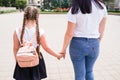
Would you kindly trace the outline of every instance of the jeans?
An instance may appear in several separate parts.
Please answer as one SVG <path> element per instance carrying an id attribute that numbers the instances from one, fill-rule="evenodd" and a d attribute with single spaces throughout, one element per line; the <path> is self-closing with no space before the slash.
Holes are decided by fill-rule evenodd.
<path id="1" fill-rule="evenodd" d="M 100 43 L 99 39 L 95 38 L 87 38 L 73 37 L 71 41 L 69 50 L 71 59 L 73 64 L 75 76 L 75 80 L 94 80 L 93 69 L 94 64 L 99 54 L 99 43 Z"/>

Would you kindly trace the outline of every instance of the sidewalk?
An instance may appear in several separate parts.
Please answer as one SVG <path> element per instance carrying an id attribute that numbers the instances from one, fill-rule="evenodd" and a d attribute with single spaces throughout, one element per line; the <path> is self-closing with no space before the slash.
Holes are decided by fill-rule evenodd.
<path id="1" fill-rule="evenodd" d="M 106 26 L 105 35 L 102 41 L 101 42 L 101 50 L 100 55 L 95 65 L 94 71 L 95 75 L 95 80 L 120 80 L 120 69 L 119 71 L 120 65 L 120 47 L 119 49 L 120 41 L 120 16 L 109 15 L 108 18 Z M 12 49 L 13 43 L 13 38 L 12 36 L 15 29 L 15 27 L 23 25 L 22 24 L 22 13 L 13 13 L 11 14 L 6 14 L 0 15 L 0 37 L 0 55 L 1 53 L 0 60 L 0 80 L 14 80 L 12 77 L 14 69 L 15 63 Z M 53 49 L 57 52 L 59 52 L 61 49 L 63 39 L 64 35 L 66 29 L 67 21 L 66 15 L 62 14 L 53 14 L 55 15 L 49 14 L 40 15 L 40 28 L 43 28 L 45 31 L 45 35 L 46 33 L 47 40 L 52 49 Z M 41 50 L 45 59 L 47 69 L 48 77 L 45 79 L 42 80 L 74 80 L 74 76 L 72 63 L 71 63 L 68 51 L 67 49 L 67 55 L 65 60 L 63 59 L 60 60 L 60 61 L 55 58 L 47 53 L 41 48 Z"/>

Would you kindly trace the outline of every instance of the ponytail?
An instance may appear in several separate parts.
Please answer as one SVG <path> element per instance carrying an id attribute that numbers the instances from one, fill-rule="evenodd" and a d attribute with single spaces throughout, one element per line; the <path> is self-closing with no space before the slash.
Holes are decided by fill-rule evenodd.
<path id="1" fill-rule="evenodd" d="M 20 39 L 22 45 L 23 42 L 23 37 L 25 29 L 26 16 L 25 12 L 24 15 L 23 23 L 21 33 Z"/>
<path id="2" fill-rule="evenodd" d="M 36 50 L 37 50 L 38 54 L 39 54 L 39 50 L 40 40 L 39 36 L 40 38 L 39 30 L 39 26 L 38 17 L 38 13 L 36 16 L 36 34 L 37 46 Z"/>

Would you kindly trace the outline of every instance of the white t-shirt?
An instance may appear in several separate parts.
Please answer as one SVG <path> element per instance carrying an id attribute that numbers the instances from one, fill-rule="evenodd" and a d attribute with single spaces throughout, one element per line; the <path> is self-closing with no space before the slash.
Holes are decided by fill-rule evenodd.
<path id="1" fill-rule="evenodd" d="M 79 37 L 94 38 L 98 38 L 100 36 L 99 29 L 99 25 L 102 19 L 107 16 L 107 10 L 104 4 L 102 3 L 101 3 L 104 8 L 105 9 L 101 9 L 96 6 L 95 2 L 92 1 L 92 13 L 88 14 L 82 14 L 80 10 L 78 14 L 72 14 L 71 12 L 71 8 L 69 11 L 67 15 L 68 19 L 68 21 L 69 21 L 76 24 L 76 26 L 74 32 L 74 37 Z"/>
<path id="2" fill-rule="evenodd" d="M 23 38 L 24 36 L 25 41 L 29 43 L 29 42 L 35 33 L 36 31 L 36 27 L 33 27 L 29 29 L 30 28 L 25 27 L 25 32 Z M 21 31 L 19 30 L 23 29 L 21 27 L 17 27 L 15 31 L 16 31 L 17 36 L 20 42 L 20 37 Z M 37 45 L 36 35 L 35 38 L 33 41 L 32 45 L 33 45 L 36 49 Z M 41 37 L 44 33 L 44 30 L 40 28 L 39 33 Z"/>

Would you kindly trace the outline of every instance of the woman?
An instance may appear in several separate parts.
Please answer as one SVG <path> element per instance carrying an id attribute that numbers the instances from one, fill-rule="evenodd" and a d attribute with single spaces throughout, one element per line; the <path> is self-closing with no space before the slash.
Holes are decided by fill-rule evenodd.
<path id="1" fill-rule="evenodd" d="M 65 55 L 64 56 L 65 58 L 66 50 L 66 49 L 70 42 L 70 46 L 69 50 L 71 59 L 73 64 L 75 75 L 75 80 L 94 80 L 93 70 L 94 64 L 99 54 L 99 48 L 100 40 L 102 39 L 105 26 L 106 20 L 107 11 L 105 5 L 99 0 L 72 0 L 72 5 L 67 15 L 68 15 L 68 24 L 65 36 L 64 35 L 64 40 L 62 49 L 60 53 Z"/>
<path id="2" fill-rule="evenodd" d="M 55 53 L 48 45 L 46 41 L 43 29 L 40 28 L 39 30 L 38 18 L 39 16 L 39 12 L 37 8 L 32 6 L 29 6 L 25 8 L 24 15 L 23 23 L 22 27 L 17 27 L 14 33 L 13 38 L 14 41 L 13 42 L 14 44 L 13 49 L 16 62 L 17 62 L 16 58 L 16 54 L 18 50 L 20 47 L 21 46 L 28 45 L 32 46 L 36 48 L 38 53 L 39 53 L 39 45 L 41 45 L 45 51 L 46 51 L 53 56 L 59 59 L 63 56 L 60 54 Z M 42 68 L 41 70 L 41 61 L 40 59 L 39 63 L 40 64 L 34 67 L 25 68 L 21 68 L 18 64 L 18 62 L 16 65 L 14 75 L 13 77 L 17 80 L 41 80 L 42 78 L 46 78 L 46 73 L 44 76 L 41 72 Z M 36 38 L 33 40 L 35 41 L 30 42 L 31 38 Z M 34 37 L 33 36 L 36 32 L 36 36 Z M 43 70 L 44 74 L 46 72 L 46 68 L 44 72 Z M 46 66 L 42 67 L 43 68 Z"/>

